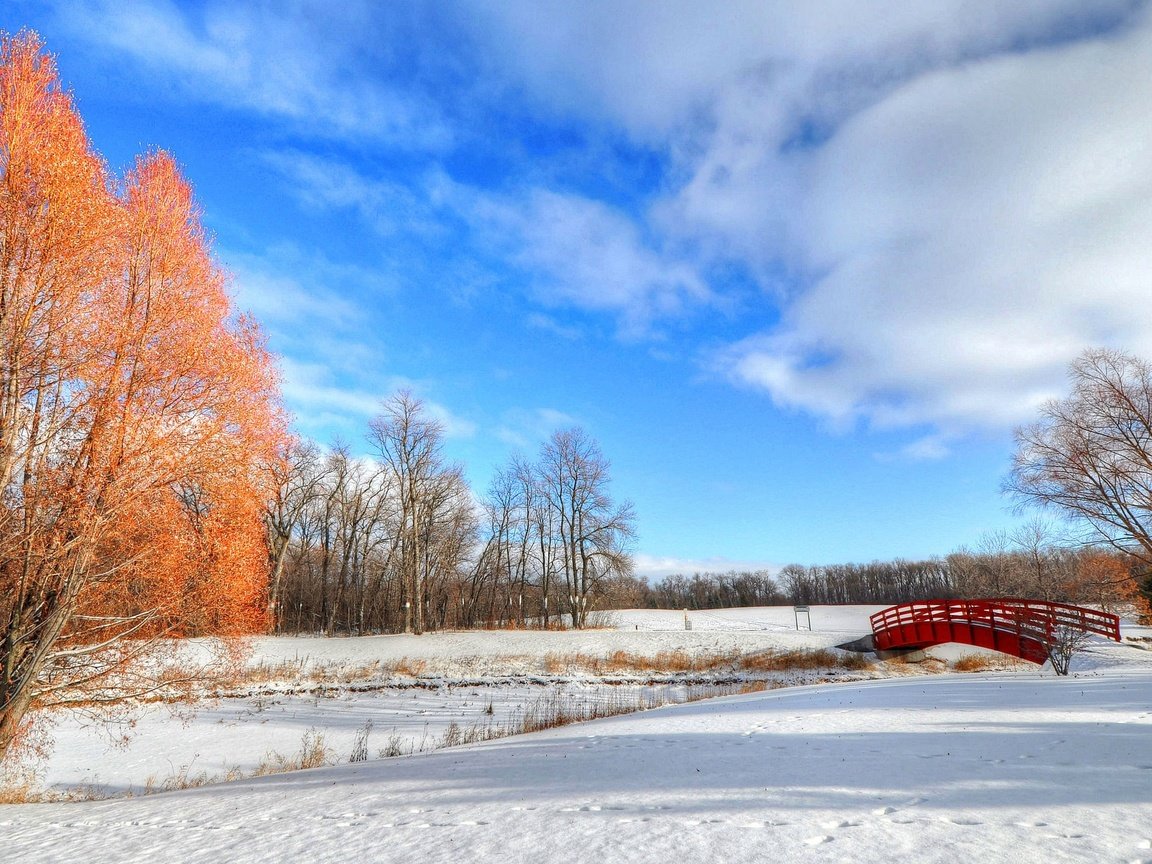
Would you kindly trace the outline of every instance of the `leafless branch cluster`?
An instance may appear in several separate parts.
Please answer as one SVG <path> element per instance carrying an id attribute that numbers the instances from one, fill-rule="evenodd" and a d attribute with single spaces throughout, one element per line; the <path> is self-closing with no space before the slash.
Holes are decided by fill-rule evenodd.
<path id="1" fill-rule="evenodd" d="M 391 397 L 369 427 L 372 458 L 355 459 L 341 446 L 326 454 L 313 445 L 296 445 L 280 480 L 280 493 L 268 511 L 274 616 L 280 631 L 343 633 L 406 632 L 491 626 L 549 626 L 563 613 L 573 626 L 584 626 L 606 584 L 632 570 L 627 544 L 634 530 L 631 507 L 615 505 L 608 495 L 608 464 L 593 441 L 579 429 L 559 431 L 543 447 L 535 464 L 517 456 L 496 475 L 484 499 L 477 502 L 459 466 L 448 463 L 442 454 L 444 431 L 410 392 Z"/>
<path id="2" fill-rule="evenodd" d="M 1007 489 L 1023 503 L 1052 508 L 1089 526 L 1099 539 L 1152 566 L 1152 367 L 1146 361 L 1117 351 L 1091 350 L 1079 357 L 1070 368 L 1072 391 L 1068 397 L 1044 404 L 1038 421 L 1017 430 L 1017 451 Z"/>

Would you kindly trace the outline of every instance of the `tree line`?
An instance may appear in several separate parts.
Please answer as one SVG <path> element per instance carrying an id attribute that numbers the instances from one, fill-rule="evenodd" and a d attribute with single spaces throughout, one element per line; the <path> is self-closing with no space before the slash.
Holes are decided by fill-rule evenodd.
<path id="1" fill-rule="evenodd" d="M 309 442 L 295 445 L 284 465 L 279 493 L 268 510 L 271 606 L 277 631 L 364 634 L 498 626 L 550 626 L 563 620 L 572 627 L 585 627 L 606 586 L 631 572 L 630 544 L 636 522 L 630 505 L 612 501 L 608 463 L 595 441 L 579 428 L 557 431 L 542 445 L 535 461 L 516 456 L 499 471 L 480 501 L 471 492 L 461 467 L 444 459 L 444 427 L 426 413 L 421 401 L 405 390 L 390 397 L 368 427 L 369 458 L 355 458 L 342 446 L 325 453 Z"/>
<path id="2" fill-rule="evenodd" d="M 674 574 L 651 584 L 636 579 L 626 597 L 635 605 L 651 608 L 713 609 L 730 607 L 793 604 L 892 604 L 931 599 L 956 599 L 982 597 L 1012 597 L 1094 605 L 1113 610 L 1131 608 L 1148 615 L 1152 583 L 1134 560 L 1109 548 L 1072 546 L 1045 539 L 1043 530 L 1032 525 L 1013 536 L 1001 533 L 987 536 L 979 550 L 962 549 L 943 557 L 916 561 L 899 560 L 827 565 L 786 565 L 774 573 L 767 570 L 719 573 Z"/>

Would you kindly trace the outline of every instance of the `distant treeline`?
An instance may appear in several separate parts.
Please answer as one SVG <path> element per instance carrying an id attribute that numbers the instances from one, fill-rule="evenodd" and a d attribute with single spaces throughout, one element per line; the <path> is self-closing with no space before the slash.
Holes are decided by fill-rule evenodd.
<path id="1" fill-rule="evenodd" d="M 1149 579 L 1131 570 L 1129 562 L 1117 553 L 1096 548 L 1074 548 L 1039 544 L 1032 548 L 984 552 L 958 551 L 945 557 L 918 561 L 899 560 L 815 566 L 787 565 L 774 574 L 766 570 L 675 574 L 651 584 L 636 579 L 630 591 L 617 587 L 617 602 L 652 608 L 710 609 L 746 606 L 797 604 L 892 604 L 918 600 L 975 597 L 1020 597 L 1116 608 L 1134 604 L 1147 611 Z"/>

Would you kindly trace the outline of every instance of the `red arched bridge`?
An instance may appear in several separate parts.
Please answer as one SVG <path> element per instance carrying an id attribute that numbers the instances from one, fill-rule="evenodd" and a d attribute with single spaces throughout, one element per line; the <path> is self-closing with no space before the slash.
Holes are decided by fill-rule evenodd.
<path id="1" fill-rule="evenodd" d="M 1050 659 L 1050 649 L 1068 633 L 1096 634 L 1120 642 L 1119 616 L 1070 604 L 1011 598 L 919 601 L 892 606 L 870 616 L 873 634 L 839 647 L 860 651 L 911 651 L 949 642 L 968 644 L 999 651 L 1041 664 Z"/>

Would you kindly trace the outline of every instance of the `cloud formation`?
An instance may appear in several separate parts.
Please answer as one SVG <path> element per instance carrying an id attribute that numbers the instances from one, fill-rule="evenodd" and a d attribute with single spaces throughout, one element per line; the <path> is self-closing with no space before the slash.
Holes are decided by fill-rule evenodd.
<path id="1" fill-rule="evenodd" d="M 930 422 L 946 430 L 1009 425 L 1031 416 L 1039 402 L 1060 392 L 1065 365 L 1089 344 L 1120 345 L 1145 354 L 1152 346 L 1152 317 L 1145 313 L 1152 262 L 1152 146 L 1152 30 L 1143 22 L 1125 33 L 968 62 L 916 77 L 844 122 L 826 142 L 794 161 L 801 197 L 785 229 L 789 264 L 809 277 L 801 290 L 784 300 L 779 326 L 734 343 L 723 358 L 733 378 L 768 390 L 777 401 L 838 419 L 861 417 L 882 428 Z"/>
<path id="2" fill-rule="evenodd" d="M 907 450 L 912 459 L 940 456 L 950 440 L 979 428 L 1000 430 L 1032 415 L 1039 401 L 1061 392 L 1065 365 L 1088 345 L 1109 345 L 1152 355 L 1152 316 L 1147 312 L 1152 251 L 1152 17 L 1143 0 L 1031 0 L 996 5 L 944 0 L 912 3 L 731 1 L 718 7 L 691 2 L 466 2 L 458 6 L 343 3 L 337 13 L 307 1 L 290 8 L 210 2 L 193 14 L 164 0 L 129 3 L 74 3 L 59 8 L 76 29 L 184 94 L 279 120 L 305 135 L 305 144 L 268 155 L 266 163 L 292 179 L 308 206 L 348 210 L 383 237 L 414 239 L 404 254 L 423 244 L 425 275 L 481 291 L 519 291 L 521 320 L 580 334 L 563 315 L 573 310 L 606 319 L 628 341 L 660 337 L 671 321 L 727 380 L 768 394 L 777 404 L 848 425 L 916 429 L 923 443 Z M 333 153 L 314 142 L 325 138 L 367 148 Z M 621 189 L 616 175 L 645 179 Z"/>
<path id="3" fill-rule="evenodd" d="M 1146 313 L 1152 255 L 1149 188 L 1152 184 L 1152 29 L 1145 4 L 1135 2 L 974 4 L 955 2 L 889 5 L 829 2 L 818 4 L 726 4 L 724 11 L 664 3 L 658 13 L 629 4 L 541 7 L 503 4 L 494 13 L 496 25 L 517 35 L 510 61 L 540 104 L 613 123 L 670 154 L 674 183 L 649 209 L 646 224 L 669 253 L 692 248 L 698 273 L 717 261 L 737 262 L 753 273 L 780 318 L 775 326 L 744 334 L 715 355 L 715 363 L 733 380 L 768 392 L 777 403 L 843 422 L 863 421 L 878 428 L 933 426 L 946 437 L 977 428 L 1002 428 L 1030 416 L 1039 402 L 1061 391 L 1065 364 L 1088 345 L 1109 343 L 1147 354 L 1152 347 L 1152 318 Z"/>
<path id="4" fill-rule="evenodd" d="M 308 137 L 376 141 L 412 149 L 442 151 L 451 144 L 451 127 L 434 103 L 409 82 L 418 61 L 401 50 L 417 43 L 404 35 L 417 22 L 397 7 L 379 13 L 371 3 L 345 2 L 337 15 L 328 14 L 328 5 L 314 2 L 293 3 L 287 10 L 280 4 L 208 2 L 194 9 L 166 0 L 91 0 L 59 4 L 59 15 L 73 32 L 140 65 L 157 84 L 186 97 L 281 120 Z"/>

